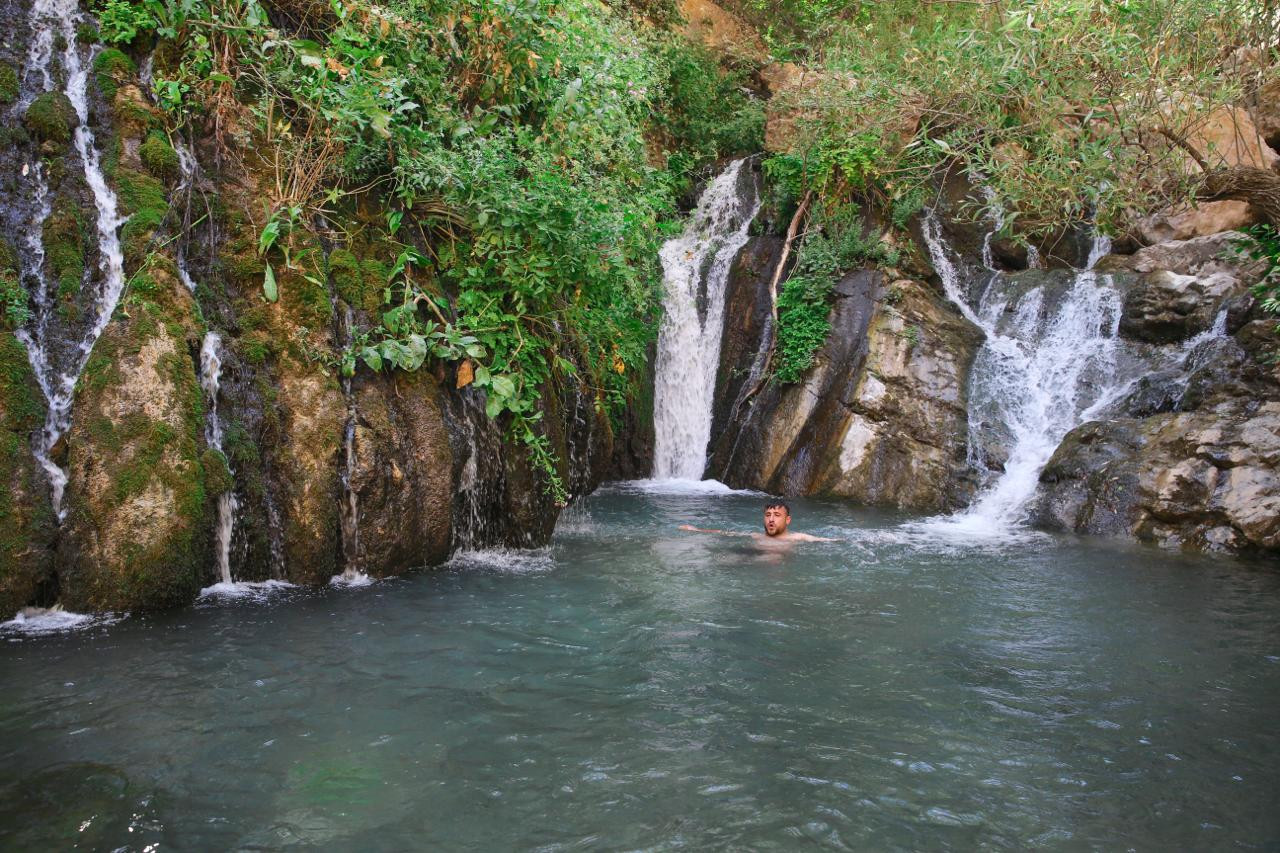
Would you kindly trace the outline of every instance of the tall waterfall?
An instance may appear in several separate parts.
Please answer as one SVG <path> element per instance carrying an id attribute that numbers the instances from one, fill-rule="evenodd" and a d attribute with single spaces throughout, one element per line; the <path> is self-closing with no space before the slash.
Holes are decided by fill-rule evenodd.
<path id="1" fill-rule="evenodd" d="M 205 437 L 209 447 L 223 453 L 223 431 L 218 409 L 218 401 L 221 367 L 221 338 L 217 332 L 211 330 L 204 336 L 200 356 L 200 382 L 205 395 L 206 407 Z M 229 489 L 218 496 L 215 535 L 216 558 L 220 582 L 226 584 L 233 583 L 230 568 L 230 550 L 238 502 L 233 489 Z"/>
<path id="2" fill-rule="evenodd" d="M 944 241 L 938 216 L 930 210 L 924 218 L 923 231 L 930 256 L 948 295 L 964 315 L 987 334 L 972 367 L 969 391 L 970 461 L 978 461 L 978 451 L 996 428 L 1009 451 L 1002 472 L 993 478 L 966 511 L 954 519 L 973 531 L 999 530 L 1022 522 L 1042 469 L 1066 434 L 1085 420 L 1085 414 L 1100 401 L 1114 399 L 1127 382 L 1117 364 L 1121 355 L 1118 331 L 1123 299 L 1109 277 L 1091 268 L 1110 249 L 1104 239 L 1096 239 L 1086 269 L 1077 271 L 1062 293 L 1049 293 L 1045 287 L 1034 287 L 1018 295 L 1001 286 L 1003 276 L 987 268 L 976 280 L 966 281 L 958 261 Z M 990 267 L 989 241 L 984 244 L 984 264 Z"/>
<path id="3" fill-rule="evenodd" d="M 741 172 L 746 160 L 735 160 L 707 186 L 681 235 L 664 243 L 660 255 L 664 271 L 664 316 L 659 333 L 655 373 L 655 441 L 653 478 L 700 480 L 706 467 L 706 452 L 710 439 L 713 397 L 719 360 L 725 301 L 725 288 L 732 261 L 747 240 L 747 231 L 761 204 L 754 180 L 745 181 L 749 189 L 742 190 Z"/>
<path id="4" fill-rule="evenodd" d="M 61 504 L 68 476 L 52 459 L 53 448 L 69 428 L 75 385 L 94 347 L 111 318 L 124 288 L 123 259 L 117 231 L 125 220 L 119 215 L 116 196 L 107 184 L 89 119 L 87 83 L 89 68 L 81 53 L 76 30 L 82 19 L 77 0 L 33 0 L 29 24 L 34 35 L 24 73 L 24 87 L 30 92 L 51 90 L 55 84 L 50 68 L 57 35 L 62 43 L 61 65 L 65 76 L 64 92 L 74 109 L 77 121 L 73 142 L 97 208 L 97 228 L 101 273 L 88 327 L 78 345 L 59 367 L 49 338 L 50 316 L 54 309 L 49 280 L 43 268 L 44 250 L 39 246 L 41 226 L 49 214 L 48 186 L 40 168 L 31 171 L 34 220 L 26 235 L 23 263 L 24 278 L 38 282 L 34 300 L 36 311 L 31 324 L 19 333 L 48 406 L 45 425 L 35 441 L 34 453 L 51 480 L 53 506 L 60 520 L 66 514 Z"/>

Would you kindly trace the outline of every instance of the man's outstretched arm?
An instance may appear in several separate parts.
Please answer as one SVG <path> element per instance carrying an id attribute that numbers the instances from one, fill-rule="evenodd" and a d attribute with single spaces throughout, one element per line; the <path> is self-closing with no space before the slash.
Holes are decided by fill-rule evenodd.
<path id="1" fill-rule="evenodd" d="M 715 529 L 704 529 L 685 524 L 677 528 L 684 531 L 733 536 L 752 536 L 755 534 L 740 532 L 730 531 Z"/>

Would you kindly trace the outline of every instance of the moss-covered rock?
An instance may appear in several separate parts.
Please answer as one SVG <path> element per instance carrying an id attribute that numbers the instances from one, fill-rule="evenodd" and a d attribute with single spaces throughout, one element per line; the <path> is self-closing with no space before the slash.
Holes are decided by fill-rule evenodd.
<path id="1" fill-rule="evenodd" d="M 17 72 L 13 66 L 6 62 L 0 62 L 0 104 L 10 104 L 17 100 L 20 90 L 19 78 Z"/>
<path id="2" fill-rule="evenodd" d="M 152 131 L 139 149 L 139 156 L 144 167 L 151 175 L 169 184 L 175 183 L 181 177 L 181 166 L 178 154 L 161 131 Z"/>
<path id="3" fill-rule="evenodd" d="M 30 437 L 43 424 L 43 407 L 40 392 L 23 346 L 10 331 L 0 331 L 0 617 L 7 618 L 20 608 L 33 602 L 41 583 L 49 573 L 52 553 L 50 548 L 56 526 L 47 489 L 47 482 L 30 449 Z"/>
<path id="4" fill-rule="evenodd" d="M 66 316 L 75 317 L 78 311 L 77 300 L 85 272 L 86 226 L 79 205 L 70 197 L 60 196 L 55 201 L 43 229 L 43 241 L 48 269 L 57 283 L 59 310 Z"/>
<path id="5" fill-rule="evenodd" d="M 187 292 L 165 264 L 152 264 L 136 276 L 128 316 L 112 323 L 101 338 L 77 388 L 75 404 L 77 415 L 69 435 L 66 548 L 59 547 L 62 600 L 71 608 L 95 610 L 145 610 L 185 604 L 199 591 L 207 567 L 210 513 L 202 448 L 203 404 L 190 347 L 195 306 Z"/>
<path id="6" fill-rule="evenodd" d="M 136 72 L 136 64 L 118 48 L 106 48 L 97 54 L 93 62 L 93 68 L 99 88 L 104 98 L 110 101 L 114 99 L 120 86 L 132 79 Z"/>
<path id="7" fill-rule="evenodd" d="M 205 450 L 201 457 L 201 463 L 204 470 L 206 492 L 211 497 L 216 497 L 230 491 L 234 488 L 234 479 L 229 468 L 227 458 L 223 452 L 211 447 Z"/>
<path id="8" fill-rule="evenodd" d="M 76 118 L 74 107 L 62 91 L 51 91 L 38 96 L 29 106 L 23 118 L 24 124 L 31 133 L 41 140 L 62 145 L 69 143 Z"/>
<path id="9" fill-rule="evenodd" d="M 28 296 L 21 283 L 18 262 L 15 250 L 8 241 L 0 240 L 0 330 L 15 330 L 24 325 L 29 317 Z"/>
<path id="10" fill-rule="evenodd" d="M 370 312 L 375 312 L 381 307 L 386 283 L 386 269 L 378 259 L 366 259 L 362 261 L 349 249 L 336 249 L 328 255 L 330 278 L 338 295 L 350 306 Z"/>
<path id="11" fill-rule="evenodd" d="M 149 253 L 155 230 L 161 225 L 168 211 L 168 202 L 164 185 L 156 177 L 121 166 L 115 170 L 115 182 L 121 213 L 130 216 L 121 231 L 121 243 L 127 271 L 131 272 L 141 266 Z"/>

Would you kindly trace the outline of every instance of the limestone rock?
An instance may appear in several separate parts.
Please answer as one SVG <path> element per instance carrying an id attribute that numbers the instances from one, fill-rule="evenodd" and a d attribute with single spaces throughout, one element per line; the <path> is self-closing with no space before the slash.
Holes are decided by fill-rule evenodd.
<path id="1" fill-rule="evenodd" d="M 1244 291 L 1238 279 L 1223 271 L 1200 277 L 1159 270 L 1144 276 L 1126 292 L 1120 326 L 1121 334 L 1152 343 L 1169 343 L 1183 340 L 1211 328 L 1219 309 L 1227 297 Z"/>
<path id="2" fill-rule="evenodd" d="M 972 486 L 965 461 L 966 420 L 964 394 L 968 370 L 981 335 L 954 312 L 945 301 L 922 282 L 905 279 L 887 283 L 880 271 L 858 270 L 837 282 L 831 316 L 832 331 L 803 382 L 788 386 L 767 383 L 749 403 L 741 403 L 769 316 L 767 287 L 781 243 L 776 238 L 754 238 L 740 254 L 731 273 L 726 300 L 726 327 L 717 389 L 708 474 L 732 485 L 788 494 L 833 494 L 872 504 L 932 511 L 955 507 Z"/>
<path id="3" fill-rule="evenodd" d="M 129 317 L 112 322 L 99 340 L 77 387 L 72 426 L 68 434 L 68 481 L 65 498 L 67 513 L 58 553 L 61 602 L 73 610 L 147 610 L 186 604 L 197 594 L 208 565 L 209 502 L 204 487 L 201 395 L 191 351 L 185 338 L 175 336 L 195 308 L 185 287 L 159 269 L 153 269 L 154 288 L 136 287 L 154 298 L 137 297 L 129 307 Z"/>
<path id="4" fill-rule="evenodd" d="M 451 539 L 453 455 L 434 377 L 420 374 L 391 378 L 380 376 L 360 382 L 356 395 L 359 418 L 355 436 L 356 460 L 350 483 L 358 498 L 360 569 L 375 576 L 397 574 L 415 567 L 436 564 L 447 558 Z"/>
<path id="5" fill-rule="evenodd" d="M 1259 133 L 1274 151 L 1280 143 L 1280 77 L 1262 86 L 1255 95 L 1253 108 L 1251 115 Z"/>
<path id="6" fill-rule="evenodd" d="M 30 449 L 31 435 L 43 426 L 42 397 L 28 362 L 25 348 L 9 330 L 0 330 L 0 621 L 7 620 L 22 607 L 34 603 L 42 585 L 51 574 L 55 523 L 51 507 L 47 479 Z"/>
<path id="7" fill-rule="evenodd" d="M 736 15 L 710 0 L 679 0 L 678 11 L 684 22 L 678 31 L 690 40 L 700 44 L 732 61 L 762 63 L 767 61 L 768 53 L 758 34 L 752 27 Z"/>
<path id="8" fill-rule="evenodd" d="M 1270 148 L 1249 113 L 1243 107 L 1221 106 L 1191 127 L 1186 134 L 1187 142 L 1212 167 L 1246 166 L 1263 169 L 1272 169 L 1280 159 L 1280 155 Z M 1200 167 L 1188 156 L 1184 155 L 1188 172 L 1200 172 Z"/>
<path id="9" fill-rule="evenodd" d="M 1232 200 L 1202 202 L 1194 207 L 1171 208 L 1144 219 L 1138 225 L 1139 236 L 1146 245 L 1174 240 L 1183 240 L 1243 229 L 1255 223 L 1257 219 L 1247 202 Z"/>

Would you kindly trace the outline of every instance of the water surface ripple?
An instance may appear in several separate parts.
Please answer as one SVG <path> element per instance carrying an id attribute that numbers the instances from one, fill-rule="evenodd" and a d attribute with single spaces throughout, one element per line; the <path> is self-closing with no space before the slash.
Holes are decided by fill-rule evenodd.
<path id="1" fill-rule="evenodd" d="M 799 526 L 851 541 L 762 552 L 745 540 L 678 533 L 677 523 L 747 529 L 758 521 L 760 497 L 611 489 L 568 511 L 551 549 L 527 553 L 461 555 L 448 569 L 348 590 L 276 590 L 257 598 L 212 598 L 190 610 L 51 637 L 7 636 L 0 648 L 0 845 L 6 849 L 99 848 L 406 850 L 411 849 L 880 849 L 995 848 L 1276 849 L 1280 841 L 1277 705 L 1280 700 L 1280 575 L 1270 566 L 1036 536 L 1003 545 L 934 539 L 900 519 L 816 501 L 795 502 Z"/>

